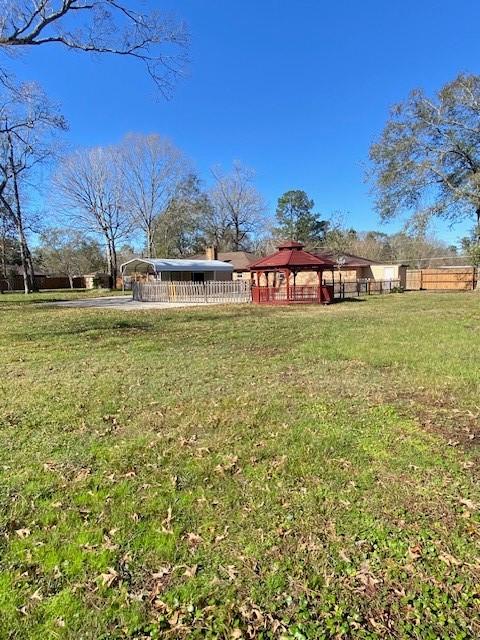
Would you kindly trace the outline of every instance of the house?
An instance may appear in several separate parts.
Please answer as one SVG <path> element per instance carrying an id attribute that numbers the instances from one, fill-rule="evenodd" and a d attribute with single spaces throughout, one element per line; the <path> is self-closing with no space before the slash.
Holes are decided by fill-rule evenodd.
<path id="1" fill-rule="evenodd" d="M 195 282 L 218 281 L 232 281 L 233 265 L 217 260 L 139 258 L 133 258 L 120 266 L 122 277 L 137 280 L 152 280 L 172 282 L 172 281 Z"/>
<path id="2" fill-rule="evenodd" d="M 250 280 L 250 275 L 249 266 L 259 258 L 252 253 L 245 251 L 218 252 L 216 247 L 212 246 L 207 248 L 205 254 L 201 254 L 191 257 L 195 260 L 203 259 L 212 260 L 219 260 L 232 265 L 233 269 L 233 280 L 237 280 L 241 279 Z"/>
<path id="3" fill-rule="evenodd" d="M 342 281 L 393 281 L 398 282 L 398 286 L 406 288 L 406 276 L 407 266 L 402 264 L 384 263 L 343 252 L 340 252 L 327 249 L 323 249 L 311 252 L 321 259 L 330 259 L 336 263 L 335 278 L 341 278 Z M 300 284 L 309 284 L 308 278 L 308 274 L 304 274 L 307 276 Z"/>

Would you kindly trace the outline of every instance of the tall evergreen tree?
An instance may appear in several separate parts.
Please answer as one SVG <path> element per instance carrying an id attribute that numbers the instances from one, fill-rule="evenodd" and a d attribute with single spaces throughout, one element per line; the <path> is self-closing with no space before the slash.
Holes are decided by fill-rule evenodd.
<path id="1" fill-rule="evenodd" d="M 276 228 L 276 234 L 285 239 L 293 239 L 310 245 L 319 243 L 324 240 L 328 225 L 327 221 L 321 219 L 320 215 L 313 211 L 314 205 L 314 201 L 308 197 L 305 191 L 299 190 L 291 190 L 284 193 L 278 200 L 276 212 L 276 218 L 278 226 Z"/>

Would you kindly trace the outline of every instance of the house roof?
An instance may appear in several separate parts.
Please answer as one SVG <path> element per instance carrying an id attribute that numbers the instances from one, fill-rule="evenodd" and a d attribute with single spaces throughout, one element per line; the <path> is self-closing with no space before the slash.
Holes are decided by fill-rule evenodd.
<path id="1" fill-rule="evenodd" d="M 250 264 L 256 261 L 257 257 L 252 253 L 245 251 L 232 251 L 230 252 L 218 252 L 217 256 L 219 260 L 231 264 L 233 267 L 234 271 L 248 271 Z M 204 259 L 205 254 L 199 254 L 192 257 L 192 260 L 197 260 Z"/>
<path id="2" fill-rule="evenodd" d="M 339 258 L 344 258 L 343 268 L 347 268 L 366 267 L 371 265 L 382 264 L 377 261 L 365 258 L 352 254 L 327 249 L 324 249 L 313 252 L 315 256 L 322 258 L 327 258 L 337 263 Z"/>
<path id="3" fill-rule="evenodd" d="M 24 274 L 24 270 L 22 266 L 20 265 L 7 265 L 6 268 L 7 272 L 14 275 L 23 276 Z M 37 276 L 44 276 L 49 275 L 44 271 L 42 271 L 36 267 L 34 267 L 34 275 Z"/>
<path id="4" fill-rule="evenodd" d="M 121 265 L 121 274 L 126 275 L 136 272 L 147 272 L 150 266 L 155 273 L 164 272 L 199 272 L 214 271 L 233 272 L 233 266 L 225 262 L 217 260 L 200 260 L 141 258 L 135 258 L 126 262 Z"/>
<path id="5" fill-rule="evenodd" d="M 259 259 L 250 265 L 250 269 L 254 270 L 288 268 L 302 270 L 300 269 L 330 268 L 334 266 L 335 262 L 327 258 L 317 256 L 309 252 L 303 250 L 304 245 L 296 241 L 287 241 L 278 246 L 278 252 L 264 258 Z"/>

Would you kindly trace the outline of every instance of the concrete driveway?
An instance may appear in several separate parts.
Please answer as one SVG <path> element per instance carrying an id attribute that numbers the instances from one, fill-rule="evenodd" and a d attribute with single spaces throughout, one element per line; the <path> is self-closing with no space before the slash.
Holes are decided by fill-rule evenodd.
<path id="1" fill-rule="evenodd" d="M 138 302 L 133 300 L 131 296 L 107 296 L 103 297 L 74 300 L 53 302 L 43 303 L 48 306 L 54 305 L 59 307 L 76 308 L 109 309 L 127 311 L 152 310 L 155 309 L 168 309 L 195 306 L 205 306 L 205 303 L 176 303 L 146 302 Z"/>

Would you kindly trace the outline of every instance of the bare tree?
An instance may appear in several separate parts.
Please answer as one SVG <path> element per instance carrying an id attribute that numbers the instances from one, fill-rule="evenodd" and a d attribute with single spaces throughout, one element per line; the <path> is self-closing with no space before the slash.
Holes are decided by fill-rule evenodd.
<path id="1" fill-rule="evenodd" d="M 41 233 L 41 245 L 35 250 L 35 259 L 42 267 L 55 274 L 61 274 L 68 277 L 71 289 L 74 289 L 74 278 L 91 272 L 100 270 L 104 268 L 104 256 L 100 245 L 94 240 L 88 239 L 82 232 L 63 228 L 51 228 Z"/>
<path id="2" fill-rule="evenodd" d="M 121 169 L 125 187 L 125 203 L 131 214 L 133 225 L 139 227 L 145 235 L 145 247 L 149 257 L 155 256 L 155 234 L 160 219 L 177 190 L 178 185 L 183 181 L 188 173 L 188 163 L 183 153 L 174 146 L 170 141 L 155 134 L 146 135 L 130 134 L 124 140 L 120 146 Z"/>
<path id="3" fill-rule="evenodd" d="M 118 269 L 117 252 L 119 241 L 128 237 L 131 231 L 131 220 L 125 205 L 125 190 L 120 168 L 118 148 L 110 147 L 99 147 L 75 152 L 63 160 L 53 182 L 58 190 L 58 198 L 66 217 L 67 225 L 84 231 L 95 236 L 102 238 L 106 249 L 108 270 L 111 287 L 115 286 Z"/>
<path id="4" fill-rule="evenodd" d="M 65 121 L 49 104 L 41 91 L 33 85 L 19 85 L 15 94 L 7 90 L 0 95 L 0 205 L 3 214 L 14 228 L 18 239 L 26 293 L 35 290 L 35 284 L 33 264 L 27 237 L 27 226 L 25 206 L 25 192 L 32 183 L 32 179 L 36 168 L 51 158 L 53 154 L 51 135 L 54 130 L 66 128 Z"/>
<path id="5" fill-rule="evenodd" d="M 7 53 L 27 47 L 51 44 L 60 44 L 70 49 L 85 52 L 116 55 L 135 59 L 143 63 L 154 82 L 164 94 L 169 94 L 174 82 L 184 67 L 188 35 L 184 24 L 169 16 L 156 11 L 142 13 L 135 11 L 133 0 L 123 2 L 119 0 L 0 0 L 0 45 Z"/>
<path id="6" fill-rule="evenodd" d="M 251 235 L 259 231 L 264 223 L 265 204 L 261 195 L 254 185 L 255 173 L 250 169 L 235 161 L 232 171 L 226 174 L 217 168 L 212 169 L 212 174 L 215 182 L 210 192 L 210 198 L 213 208 L 210 227 L 212 239 L 220 246 L 228 247 L 237 251 L 247 246 Z"/>
<path id="7" fill-rule="evenodd" d="M 158 220 L 155 237 L 155 246 L 157 254 L 166 257 L 185 257 L 202 251 L 206 245 L 212 242 L 206 239 L 204 233 L 206 221 L 211 221 L 212 208 L 207 194 L 202 190 L 199 178 L 194 174 L 190 174 L 180 182 L 167 207 Z"/>

